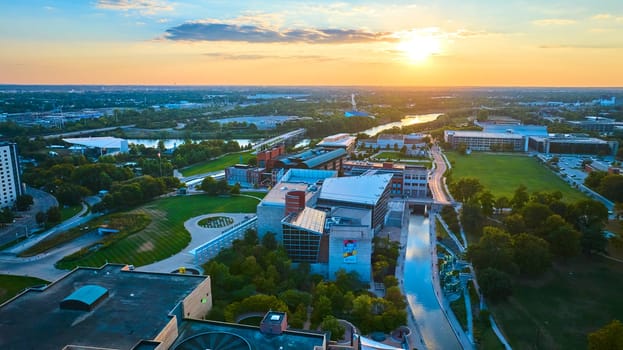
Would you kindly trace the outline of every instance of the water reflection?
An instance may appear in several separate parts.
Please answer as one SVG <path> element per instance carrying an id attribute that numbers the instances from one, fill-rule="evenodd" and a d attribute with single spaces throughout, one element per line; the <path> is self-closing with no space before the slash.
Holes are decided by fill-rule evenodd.
<path id="1" fill-rule="evenodd" d="M 432 286 L 431 263 L 429 229 L 429 219 L 419 215 L 411 215 L 409 222 L 409 235 L 405 257 L 404 284 L 407 301 L 426 344 L 429 349 L 461 349 L 457 339 L 439 306 Z"/>

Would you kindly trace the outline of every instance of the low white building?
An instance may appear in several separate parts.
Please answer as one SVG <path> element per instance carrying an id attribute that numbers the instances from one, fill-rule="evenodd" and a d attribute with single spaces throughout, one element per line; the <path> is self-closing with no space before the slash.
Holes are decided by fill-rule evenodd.
<path id="1" fill-rule="evenodd" d="M 83 153 L 85 149 L 95 149 L 100 155 L 120 153 L 127 153 L 129 149 L 128 146 L 128 141 L 124 139 L 112 137 L 90 137 L 86 138 L 65 138 L 62 140 L 73 145 L 81 146 L 83 148 L 79 148 Z"/>

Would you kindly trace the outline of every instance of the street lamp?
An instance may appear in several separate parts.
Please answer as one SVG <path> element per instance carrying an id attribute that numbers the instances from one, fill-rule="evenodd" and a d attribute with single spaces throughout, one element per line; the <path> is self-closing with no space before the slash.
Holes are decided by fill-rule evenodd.
<path id="1" fill-rule="evenodd" d="M 159 152 L 156 154 L 158 155 L 159 163 L 159 167 L 160 177 L 162 177 L 162 173 L 161 158 L 161 153 Z"/>

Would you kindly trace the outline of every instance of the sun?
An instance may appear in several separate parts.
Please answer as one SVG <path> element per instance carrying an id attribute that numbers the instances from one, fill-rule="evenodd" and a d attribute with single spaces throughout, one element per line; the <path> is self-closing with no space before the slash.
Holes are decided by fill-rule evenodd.
<path id="1" fill-rule="evenodd" d="M 432 32 L 419 32 L 411 31 L 402 36 L 400 41 L 397 46 L 397 49 L 401 51 L 405 55 L 406 59 L 413 63 L 421 63 L 427 60 L 430 56 L 441 53 L 441 44 L 439 38 Z"/>

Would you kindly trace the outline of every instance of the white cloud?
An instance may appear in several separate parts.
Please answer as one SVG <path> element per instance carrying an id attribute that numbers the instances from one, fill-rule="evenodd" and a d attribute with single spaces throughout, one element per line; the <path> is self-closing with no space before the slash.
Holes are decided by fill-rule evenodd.
<path id="1" fill-rule="evenodd" d="M 532 23 L 539 26 L 552 26 L 550 25 L 558 26 L 575 24 L 576 22 L 575 20 L 558 18 L 548 18 L 550 19 L 546 19 L 536 20 L 532 22 Z"/>
<path id="2" fill-rule="evenodd" d="M 127 12 L 136 12 L 142 15 L 152 15 L 161 12 L 172 11 L 174 8 L 172 3 L 164 0 L 97 0 L 96 7 L 101 9 L 122 11 Z"/>
<path id="3" fill-rule="evenodd" d="M 613 19 L 614 17 L 614 16 L 608 13 L 604 13 L 600 14 L 597 14 L 591 17 L 591 19 L 596 20 L 606 20 Z"/>

